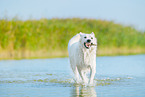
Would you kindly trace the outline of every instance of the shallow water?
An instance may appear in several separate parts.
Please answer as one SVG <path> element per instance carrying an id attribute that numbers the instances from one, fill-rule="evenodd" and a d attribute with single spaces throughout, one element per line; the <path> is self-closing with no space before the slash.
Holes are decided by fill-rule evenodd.
<path id="1" fill-rule="evenodd" d="M 131 56 L 124 56 L 102 57 L 97 57 L 97 64 L 96 68 L 97 72 L 95 78 L 95 86 L 93 87 L 87 87 L 80 85 L 75 84 L 73 80 L 73 75 L 69 66 L 68 58 L 43 59 L 27 60 L 4 60 L 0 61 L 0 97 L 80 97 L 78 96 L 85 97 L 131 97 L 145 97 L 145 55 L 135 55 Z"/>

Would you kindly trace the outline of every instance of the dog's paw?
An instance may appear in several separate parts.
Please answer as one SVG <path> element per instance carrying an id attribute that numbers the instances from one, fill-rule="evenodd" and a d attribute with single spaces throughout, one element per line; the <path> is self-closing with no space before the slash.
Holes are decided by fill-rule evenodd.
<path id="1" fill-rule="evenodd" d="M 82 84 L 83 86 L 87 86 L 88 85 L 88 81 L 83 81 Z"/>
<path id="2" fill-rule="evenodd" d="M 95 82 L 94 81 L 90 81 L 88 85 L 89 86 L 95 86 Z"/>

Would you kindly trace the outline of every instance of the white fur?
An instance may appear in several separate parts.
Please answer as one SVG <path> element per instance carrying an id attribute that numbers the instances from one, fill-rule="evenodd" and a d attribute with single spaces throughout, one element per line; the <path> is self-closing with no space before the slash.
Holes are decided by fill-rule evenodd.
<path id="1" fill-rule="evenodd" d="M 69 41 L 68 48 L 70 64 L 73 71 L 75 75 L 75 80 L 78 84 L 80 81 L 80 76 L 84 84 L 93 84 L 94 77 L 96 72 L 96 54 L 97 46 L 91 46 L 91 47 L 87 49 L 84 45 L 84 41 L 85 42 L 89 39 L 90 39 L 92 43 L 97 45 L 97 39 L 96 39 L 94 34 L 93 32 L 90 34 L 84 34 L 80 32 L 80 33 L 76 35 Z M 86 75 L 90 70 L 90 79 L 88 79 L 87 75 Z M 94 39 L 91 39 L 92 38 Z"/>

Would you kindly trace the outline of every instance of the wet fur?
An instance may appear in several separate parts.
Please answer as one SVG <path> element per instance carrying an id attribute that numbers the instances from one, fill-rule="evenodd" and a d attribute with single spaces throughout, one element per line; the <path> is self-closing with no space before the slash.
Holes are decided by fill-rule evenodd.
<path id="1" fill-rule="evenodd" d="M 96 55 L 97 45 L 97 41 L 93 32 L 90 34 L 86 34 L 80 33 L 76 35 L 70 40 L 68 45 L 69 57 L 71 67 L 75 75 L 75 79 L 76 83 L 80 83 L 81 79 L 82 80 L 83 84 L 91 84 L 89 85 L 93 84 L 93 80 L 96 72 Z M 84 47 L 84 42 L 87 40 L 83 38 L 86 36 L 87 36 L 89 40 L 91 36 L 92 38 L 93 36 L 92 43 L 95 45 L 93 45 L 88 49 Z M 89 80 L 86 74 L 89 73 L 90 71 L 90 77 Z"/>

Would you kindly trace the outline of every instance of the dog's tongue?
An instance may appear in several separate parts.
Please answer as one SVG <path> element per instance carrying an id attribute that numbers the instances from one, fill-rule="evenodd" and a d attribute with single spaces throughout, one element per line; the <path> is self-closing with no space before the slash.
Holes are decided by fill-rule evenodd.
<path id="1" fill-rule="evenodd" d="M 86 47 L 90 47 L 91 45 L 91 43 L 86 43 Z"/>

